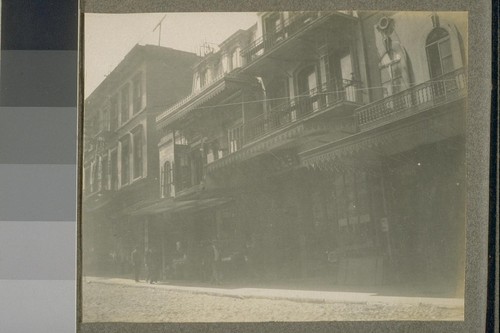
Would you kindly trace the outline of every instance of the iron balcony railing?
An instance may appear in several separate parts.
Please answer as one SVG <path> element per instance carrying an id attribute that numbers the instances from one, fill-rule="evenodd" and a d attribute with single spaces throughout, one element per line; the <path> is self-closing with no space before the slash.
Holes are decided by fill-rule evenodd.
<path id="1" fill-rule="evenodd" d="M 360 128 L 367 127 L 374 123 L 405 112 L 422 112 L 431 108 L 457 100 L 466 96 L 467 84 L 465 69 L 461 68 L 421 84 L 415 86 L 380 100 L 361 107 L 356 111 L 358 124 Z"/>
<path id="2" fill-rule="evenodd" d="M 287 19 L 282 21 L 275 31 L 267 33 L 252 42 L 246 47 L 241 52 L 248 63 L 256 59 L 275 46 L 304 28 L 305 27 L 311 24 L 320 18 L 330 14 L 327 12 L 306 12 L 304 13 L 296 14 Z"/>
<path id="3" fill-rule="evenodd" d="M 334 82 L 325 83 L 316 88 L 294 98 L 290 99 L 286 102 L 273 108 L 267 113 L 247 121 L 244 125 L 244 142 L 248 143 L 291 123 L 302 119 L 310 115 L 315 112 L 319 112 L 342 102 L 349 102 L 361 104 L 361 99 L 359 87 L 359 83 L 355 81 L 344 79 L 341 84 Z"/>

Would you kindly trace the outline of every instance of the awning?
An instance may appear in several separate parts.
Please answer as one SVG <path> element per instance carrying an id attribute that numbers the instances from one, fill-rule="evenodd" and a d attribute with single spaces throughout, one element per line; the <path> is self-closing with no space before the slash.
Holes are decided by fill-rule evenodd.
<path id="1" fill-rule="evenodd" d="M 222 198 L 212 198 L 193 200 L 188 200 L 182 201 L 171 198 L 163 199 L 149 205 L 129 212 L 128 214 L 132 216 L 144 215 L 157 214 L 161 213 L 170 212 L 193 211 L 197 211 L 208 208 L 224 204 L 225 203 L 230 202 L 233 198 Z"/>

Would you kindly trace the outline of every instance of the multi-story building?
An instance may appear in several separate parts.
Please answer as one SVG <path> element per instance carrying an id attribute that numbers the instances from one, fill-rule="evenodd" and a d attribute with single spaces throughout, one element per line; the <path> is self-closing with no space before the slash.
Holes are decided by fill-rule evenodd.
<path id="1" fill-rule="evenodd" d="M 152 45 L 136 45 L 85 101 L 84 114 L 83 199 L 83 221 L 82 225 L 84 253 L 84 262 L 94 269 L 108 267 L 111 259 L 123 262 L 135 246 L 142 248 L 143 242 L 144 216 L 138 217 L 129 216 L 127 210 L 144 202 L 159 197 L 158 181 L 159 177 L 157 144 L 158 140 L 155 127 L 155 118 L 158 112 L 171 105 L 191 90 L 191 66 L 199 59 L 195 54 Z"/>
<path id="2" fill-rule="evenodd" d="M 244 254 L 258 276 L 290 278 L 320 277 L 337 284 L 415 283 L 434 286 L 439 291 L 461 291 L 463 284 L 465 248 L 465 117 L 467 46 L 467 19 L 464 13 L 345 12 L 274 12 L 257 14 L 257 24 L 249 29 L 237 31 L 217 48 L 209 51 L 193 68 L 191 93 L 157 115 L 159 180 L 156 184 L 162 199 L 135 208 L 132 215 L 147 216 L 148 245 L 162 249 L 165 266 L 178 243 L 187 255 L 188 276 L 199 279 L 205 241 L 216 239 L 224 260 Z"/>

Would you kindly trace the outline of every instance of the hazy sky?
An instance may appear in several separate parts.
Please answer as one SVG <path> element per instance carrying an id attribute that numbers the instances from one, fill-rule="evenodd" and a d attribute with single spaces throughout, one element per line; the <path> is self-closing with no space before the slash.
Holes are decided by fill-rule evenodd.
<path id="1" fill-rule="evenodd" d="M 89 95 L 116 66 L 132 48 L 136 44 L 149 44 L 158 45 L 158 29 L 153 32 L 154 28 L 165 15 L 161 31 L 161 46 L 169 47 L 190 52 L 196 52 L 204 41 L 219 44 L 238 29 L 247 29 L 256 22 L 257 17 L 255 13 L 152 13 L 150 14 L 85 14 L 85 98 Z"/>

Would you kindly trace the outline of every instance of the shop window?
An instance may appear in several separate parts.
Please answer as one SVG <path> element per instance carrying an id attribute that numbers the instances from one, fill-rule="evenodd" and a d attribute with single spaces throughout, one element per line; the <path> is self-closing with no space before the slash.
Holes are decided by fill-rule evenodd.
<path id="1" fill-rule="evenodd" d="M 339 235 L 338 236 L 339 245 L 346 250 L 351 250 L 355 252 L 362 249 L 369 249 L 374 247 L 376 236 L 373 231 L 368 184 L 366 173 L 362 172 L 347 172 L 342 175 L 336 176 L 333 185 L 333 194 L 334 206 L 336 210 L 335 218 L 337 219 Z"/>
<path id="2" fill-rule="evenodd" d="M 142 76 L 140 72 L 139 74 L 138 74 L 134 77 L 133 82 L 133 114 L 135 114 L 141 110 L 143 106 L 142 102 L 143 90 Z"/>
<path id="3" fill-rule="evenodd" d="M 129 117 L 130 100 L 129 95 L 129 85 L 127 84 L 122 88 L 121 93 L 121 122 L 122 124 L 128 121 Z"/>
<path id="4" fill-rule="evenodd" d="M 450 72 L 454 70 L 453 60 L 449 33 L 444 29 L 438 27 L 431 31 L 426 40 L 426 51 L 430 74 L 431 79 Z"/>
<path id="5" fill-rule="evenodd" d="M 133 139 L 133 178 L 135 179 L 141 177 L 143 173 L 143 134 L 142 127 L 140 127 L 134 131 L 132 135 Z"/>
<path id="6" fill-rule="evenodd" d="M 121 145 L 121 184 L 122 186 L 128 184 L 130 179 L 130 141 L 128 136 L 127 136 L 120 141 Z"/>

